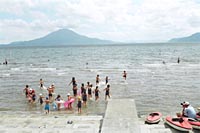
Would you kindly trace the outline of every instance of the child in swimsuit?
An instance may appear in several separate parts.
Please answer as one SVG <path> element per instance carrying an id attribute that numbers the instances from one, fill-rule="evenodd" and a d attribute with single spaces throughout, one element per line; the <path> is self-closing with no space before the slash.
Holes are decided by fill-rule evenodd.
<path id="1" fill-rule="evenodd" d="M 41 93 L 40 93 L 38 101 L 40 104 L 41 105 L 42 105 L 44 101 L 43 100 L 44 97 L 43 97 Z"/>
<path id="2" fill-rule="evenodd" d="M 127 74 L 125 70 L 123 73 L 124 80 L 125 79 L 126 81 Z"/>
<path id="3" fill-rule="evenodd" d="M 28 98 L 29 88 L 29 86 L 27 84 L 23 90 L 24 93 L 25 91 L 25 95 L 27 99 Z"/>
<path id="4" fill-rule="evenodd" d="M 44 88 L 43 87 L 44 82 L 43 81 L 41 78 L 39 83 L 40 85 L 40 89 Z"/>
<path id="5" fill-rule="evenodd" d="M 107 86 L 108 83 L 108 79 L 109 81 L 108 76 L 106 76 L 105 81 L 106 81 L 105 83 Z"/>
<path id="6" fill-rule="evenodd" d="M 82 95 L 83 103 L 83 104 L 86 108 L 87 99 L 87 95 L 85 90 Z"/>
<path id="7" fill-rule="evenodd" d="M 50 110 L 50 105 L 49 104 L 50 102 L 48 97 L 46 97 L 45 104 L 45 108 L 46 114 L 49 114 Z"/>
<path id="8" fill-rule="evenodd" d="M 107 97 L 110 98 L 110 85 L 106 85 L 108 86 L 103 90 L 107 91 L 105 93 L 105 100 L 107 100 Z"/>
<path id="9" fill-rule="evenodd" d="M 88 98 L 92 98 L 92 84 L 90 84 L 90 86 L 88 88 Z"/>
<path id="10" fill-rule="evenodd" d="M 99 98 L 99 94 L 100 92 L 97 85 L 96 88 L 93 93 L 95 93 L 95 100 L 96 102 Z"/>
<path id="11" fill-rule="evenodd" d="M 81 97 L 78 97 L 78 101 L 77 105 L 78 109 L 78 113 L 81 113 L 81 106 L 82 104 Z"/>
<path id="12" fill-rule="evenodd" d="M 100 81 L 99 75 L 97 75 L 96 80 L 96 85 L 98 85 Z"/>

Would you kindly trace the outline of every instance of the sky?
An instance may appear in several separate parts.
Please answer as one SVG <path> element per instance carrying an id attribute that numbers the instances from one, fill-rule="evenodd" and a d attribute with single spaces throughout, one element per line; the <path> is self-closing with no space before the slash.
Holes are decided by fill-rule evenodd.
<path id="1" fill-rule="evenodd" d="M 4 44 L 16 41 L 21 41 L 30 40 L 47 35 L 48 34 L 59 29 L 66 28 L 70 29 L 78 33 L 89 37 L 93 37 L 121 42 L 165 42 L 172 38 L 188 36 L 192 34 L 200 31 L 200 0 L 0 0 L 0 44 Z"/>

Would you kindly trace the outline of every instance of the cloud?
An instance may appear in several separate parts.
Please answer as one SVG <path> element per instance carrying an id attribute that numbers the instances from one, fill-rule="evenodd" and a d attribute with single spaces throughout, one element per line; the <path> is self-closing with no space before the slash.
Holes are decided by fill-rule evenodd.
<path id="1" fill-rule="evenodd" d="M 178 37 L 188 35 L 200 31 L 200 3 L 195 0 L 187 1 L 189 0 L 115 0 L 51 0 L 1 0 L 0 3 L 0 13 L 5 17 L 0 17 L 0 30 L 1 38 L 0 43 L 16 41 L 17 40 L 27 40 L 42 36 L 59 28 L 69 28 L 77 32 L 93 37 L 98 37 L 104 39 L 109 39 L 122 42 L 125 41 L 138 41 L 142 42 L 159 41 L 166 41 L 174 37 Z"/>

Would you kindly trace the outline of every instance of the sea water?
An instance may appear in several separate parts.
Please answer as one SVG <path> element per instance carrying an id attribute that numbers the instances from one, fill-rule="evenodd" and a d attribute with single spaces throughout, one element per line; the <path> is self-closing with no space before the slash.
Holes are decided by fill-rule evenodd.
<path id="1" fill-rule="evenodd" d="M 117 98 L 121 99 L 126 98 L 131 98 L 135 99 L 137 109 L 139 114 L 145 114 L 154 111 L 159 111 L 166 115 L 173 115 L 177 112 L 181 112 L 181 107 L 180 103 L 184 101 L 189 101 L 195 108 L 200 106 L 200 44 L 169 44 L 141 44 L 119 45 L 98 45 L 76 46 L 41 47 L 1 47 L 0 50 L 0 106 L 0 112 L 7 113 L 43 113 L 43 106 L 40 106 L 39 103 L 33 104 L 28 103 L 23 92 L 24 87 L 28 84 L 32 88 L 36 90 L 37 98 L 41 92 L 46 97 L 47 92 L 39 89 L 39 81 L 41 77 L 44 81 L 44 85 L 47 87 L 54 83 L 56 87 L 56 95 L 60 94 L 63 99 L 67 100 L 67 93 L 72 93 L 72 86 L 68 86 L 68 85 L 72 77 L 76 78 L 79 90 L 81 83 L 91 82 L 95 86 L 96 75 L 99 74 L 102 82 L 105 82 L 105 77 L 108 76 L 111 87 L 111 98 Z M 97 103 L 93 99 L 89 101 L 87 107 L 83 107 L 83 114 L 101 114 L 105 113 L 106 103 L 104 99 L 105 93 L 104 89 L 106 85 L 102 84 L 100 87 L 100 99 Z M 127 80 L 125 81 L 122 76 L 124 70 L 127 70 Z M 71 113 L 76 115 L 76 104 L 74 104 L 74 109 Z M 3 65 L 4 59 L 8 59 L 8 65 Z M 55 113 L 65 113 L 65 110 L 58 111 L 54 111 L 51 109 Z M 177 63 L 178 56 L 180 59 L 180 63 Z M 124 111 L 123 107 L 119 107 Z"/>

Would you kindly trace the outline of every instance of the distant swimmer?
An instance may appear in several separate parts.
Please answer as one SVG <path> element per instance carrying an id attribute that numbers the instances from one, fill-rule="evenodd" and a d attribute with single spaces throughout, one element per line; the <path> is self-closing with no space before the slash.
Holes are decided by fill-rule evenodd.
<path id="1" fill-rule="evenodd" d="M 86 62 L 86 68 L 88 68 L 88 62 Z"/>
<path id="2" fill-rule="evenodd" d="M 96 85 L 98 85 L 100 81 L 100 78 L 98 74 L 96 77 Z"/>
<path id="3" fill-rule="evenodd" d="M 178 57 L 177 63 L 179 64 L 180 62 L 180 58 Z"/>
<path id="4" fill-rule="evenodd" d="M 106 76 L 105 81 L 106 86 L 108 84 L 108 80 L 109 80 L 108 76 Z"/>
<path id="5" fill-rule="evenodd" d="M 127 74 L 126 70 L 125 72 L 124 70 L 123 75 L 123 76 L 126 81 Z"/>
<path id="6" fill-rule="evenodd" d="M 40 89 L 42 89 L 44 85 L 44 82 L 41 78 L 39 82 L 40 86 Z"/>
<path id="7" fill-rule="evenodd" d="M 166 64 L 166 62 L 164 61 L 161 63 Z"/>
<path id="8" fill-rule="evenodd" d="M 5 65 L 9 64 L 8 63 L 7 59 L 4 60 L 6 61 L 2 63 Z"/>

